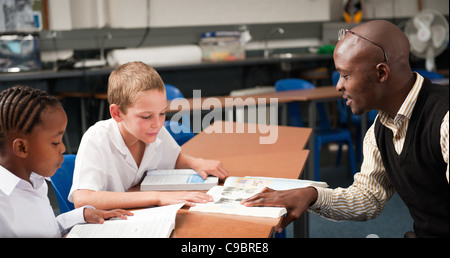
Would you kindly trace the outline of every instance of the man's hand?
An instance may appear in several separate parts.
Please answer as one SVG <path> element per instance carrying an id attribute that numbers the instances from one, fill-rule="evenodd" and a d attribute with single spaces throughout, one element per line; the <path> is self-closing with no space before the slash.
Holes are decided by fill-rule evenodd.
<path id="1" fill-rule="evenodd" d="M 270 188 L 266 188 L 261 192 L 247 199 L 242 201 L 241 204 L 250 207 L 264 206 L 279 207 L 285 207 L 287 210 L 287 214 L 284 218 L 280 226 L 277 230 L 278 233 L 281 233 L 287 225 L 288 225 L 293 221 L 299 218 L 307 209 L 317 198 L 317 192 L 315 188 L 311 187 L 301 188 L 289 190 L 280 191 L 276 191 Z"/>

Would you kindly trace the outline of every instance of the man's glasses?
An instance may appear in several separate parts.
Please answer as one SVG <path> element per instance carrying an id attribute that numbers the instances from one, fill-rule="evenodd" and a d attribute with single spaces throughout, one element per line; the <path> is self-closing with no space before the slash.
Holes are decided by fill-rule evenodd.
<path id="1" fill-rule="evenodd" d="M 340 29 L 338 33 L 338 40 L 339 40 L 343 39 L 346 34 L 349 33 L 350 33 L 371 43 L 381 48 L 383 52 L 384 56 L 384 61 L 387 62 L 388 60 L 386 52 L 384 48 L 380 45 L 374 42 L 359 34 L 347 29 Z"/>

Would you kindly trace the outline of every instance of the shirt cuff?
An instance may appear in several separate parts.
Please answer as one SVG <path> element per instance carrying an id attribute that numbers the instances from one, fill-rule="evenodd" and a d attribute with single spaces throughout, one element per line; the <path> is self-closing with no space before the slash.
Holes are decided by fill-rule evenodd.
<path id="1" fill-rule="evenodd" d="M 332 199 L 333 189 L 317 187 L 313 186 L 317 191 L 318 195 L 317 196 L 317 200 L 311 205 L 310 206 L 308 210 L 309 211 L 316 214 L 321 214 L 321 213 L 329 208 L 332 202 Z"/>
<path id="2" fill-rule="evenodd" d="M 86 223 L 84 216 L 84 209 L 86 208 L 95 209 L 93 206 L 87 205 L 85 206 L 84 206 L 62 214 L 57 217 L 56 218 L 62 236 L 63 236 L 69 232 L 71 228 L 77 224 L 81 224 Z"/>

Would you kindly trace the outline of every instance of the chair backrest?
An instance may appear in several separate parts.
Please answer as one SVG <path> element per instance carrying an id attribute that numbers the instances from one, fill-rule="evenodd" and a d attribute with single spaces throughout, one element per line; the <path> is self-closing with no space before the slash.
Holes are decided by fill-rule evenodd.
<path id="1" fill-rule="evenodd" d="M 306 80 L 297 78 L 289 78 L 287 79 L 281 79 L 275 82 L 275 91 L 282 91 L 304 89 L 312 89 L 316 87 L 310 82 Z M 300 111 L 296 103 L 288 103 L 289 113 L 290 125 L 297 126 L 303 126 L 303 120 L 302 122 Z M 323 103 L 317 103 L 316 105 L 319 116 L 319 124 L 318 129 L 330 129 L 331 125 L 328 119 L 328 117 L 324 107 Z"/>
<path id="2" fill-rule="evenodd" d="M 283 91 L 301 89 L 310 89 L 315 88 L 315 86 L 307 80 L 295 78 L 290 78 L 286 79 L 281 79 L 275 82 L 275 90 L 278 91 Z"/>
<path id="3" fill-rule="evenodd" d="M 180 90 L 176 87 L 170 84 L 165 84 L 167 100 L 170 101 L 174 99 L 180 98 L 184 98 L 184 96 Z M 182 115 L 183 121 L 183 126 L 189 127 L 190 129 L 190 124 L 189 115 L 185 114 Z M 168 128 L 169 132 L 171 132 L 170 128 Z"/>
<path id="4" fill-rule="evenodd" d="M 339 80 L 340 76 L 339 72 L 335 70 L 335 72 L 334 70 L 331 77 L 333 85 L 337 85 L 337 84 Z"/>
<path id="5" fill-rule="evenodd" d="M 168 131 L 179 145 L 181 146 L 182 145 L 196 135 L 190 130 L 190 128 L 177 122 L 168 120 L 170 121 L 165 121 L 164 125 Z"/>
<path id="6" fill-rule="evenodd" d="M 281 79 L 275 82 L 275 91 L 283 91 L 299 89 L 308 89 L 315 86 L 305 80 L 293 78 L 290 78 L 286 79 Z M 289 116 L 289 125 L 292 126 L 304 127 L 303 119 L 302 119 L 300 111 L 299 106 L 297 103 L 289 103 L 287 104 Z"/>
<path id="7" fill-rule="evenodd" d="M 178 88 L 174 86 L 169 84 L 165 84 L 167 99 L 168 100 L 172 100 L 178 98 L 184 98 L 183 94 L 182 93 Z"/>
<path id="8" fill-rule="evenodd" d="M 64 213 L 74 209 L 74 204 L 68 201 L 68 196 L 72 185 L 73 179 L 73 174 L 75 162 L 76 155 L 72 154 L 65 154 L 64 157 L 64 161 L 61 166 L 56 172 L 50 179 L 54 190 L 61 213 Z"/>
<path id="9" fill-rule="evenodd" d="M 443 79 L 444 77 L 443 75 L 436 72 L 430 71 L 428 71 L 424 69 L 411 69 L 414 71 L 427 78 L 431 80 L 436 79 Z"/>
<path id="10" fill-rule="evenodd" d="M 348 119 L 347 117 L 348 113 L 347 112 L 348 109 L 344 102 L 344 100 L 340 99 L 338 100 L 337 101 L 337 105 L 340 116 L 340 123 L 343 124 L 347 123 Z M 336 86 L 339 80 L 340 76 L 339 72 L 335 70 L 333 72 L 331 77 L 333 85 L 335 85 Z"/>

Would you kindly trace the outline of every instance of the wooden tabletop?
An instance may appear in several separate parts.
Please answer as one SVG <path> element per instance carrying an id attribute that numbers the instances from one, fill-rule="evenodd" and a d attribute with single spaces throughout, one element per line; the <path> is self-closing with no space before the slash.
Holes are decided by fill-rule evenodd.
<path id="1" fill-rule="evenodd" d="M 278 126 L 278 141 L 270 145 L 259 144 L 259 137 L 265 135 L 259 132 L 249 133 L 249 124 L 244 124 L 243 133 L 219 133 L 218 130 L 231 126 L 235 128 L 241 125 L 233 122 L 226 122 L 218 121 L 209 127 L 182 146 L 182 152 L 197 157 L 220 160 L 228 170 L 231 176 L 264 176 L 296 179 L 300 176 L 309 153 L 304 148 L 312 131 L 308 128 L 302 128 Z M 178 213 L 176 219 L 176 225 L 171 237 L 186 238 L 208 237 L 213 238 L 266 238 L 271 236 L 275 227 L 279 226 L 282 218 L 271 218 L 196 212 L 191 212 L 186 209 L 181 209 Z"/>
<path id="2" fill-rule="evenodd" d="M 213 108 L 229 108 L 233 107 L 257 105 L 262 103 L 269 104 L 275 99 L 279 104 L 297 101 L 307 101 L 342 97 L 342 93 L 338 92 L 334 86 L 323 86 L 312 89 L 293 90 L 277 92 L 273 92 L 234 97 L 230 96 L 214 96 L 197 98 L 179 99 L 175 99 L 167 103 L 169 107 L 168 112 L 188 111 L 195 110 L 209 110 Z"/>
<path id="3" fill-rule="evenodd" d="M 261 137 L 268 137 L 268 133 L 261 133 L 258 129 L 258 125 L 241 124 L 233 122 L 225 122 L 219 121 L 209 127 L 182 146 L 182 152 L 195 157 L 220 160 L 229 172 L 230 176 L 262 176 L 288 178 L 293 178 L 297 179 L 300 175 L 303 169 L 307 159 L 309 151 L 304 149 L 313 130 L 308 128 L 281 126 L 265 126 L 269 131 L 273 129 L 272 134 L 277 134 L 277 141 L 273 144 L 260 144 Z M 234 132 L 240 128 L 244 129 L 242 133 L 226 133 L 226 128 L 233 128 Z M 256 130 L 253 134 L 248 131 L 254 126 Z"/>
<path id="4" fill-rule="evenodd" d="M 211 213 L 191 212 L 185 209 L 180 209 L 176 217 L 175 228 L 171 235 L 172 238 L 269 238 L 273 233 L 275 227 L 281 223 L 281 218 L 271 218 L 248 216 L 235 215 Z"/>
<path id="5" fill-rule="evenodd" d="M 342 93 L 336 90 L 336 86 L 320 86 L 322 87 L 317 87 L 310 89 L 301 89 L 295 90 L 281 91 L 266 93 L 250 95 L 246 96 L 248 98 L 256 98 L 254 99 L 264 98 L 268 99 L 273 98 L 278 98 L 280 103 L 290 102 L 297 101 L 307 101 L 342 97 Z"/>

